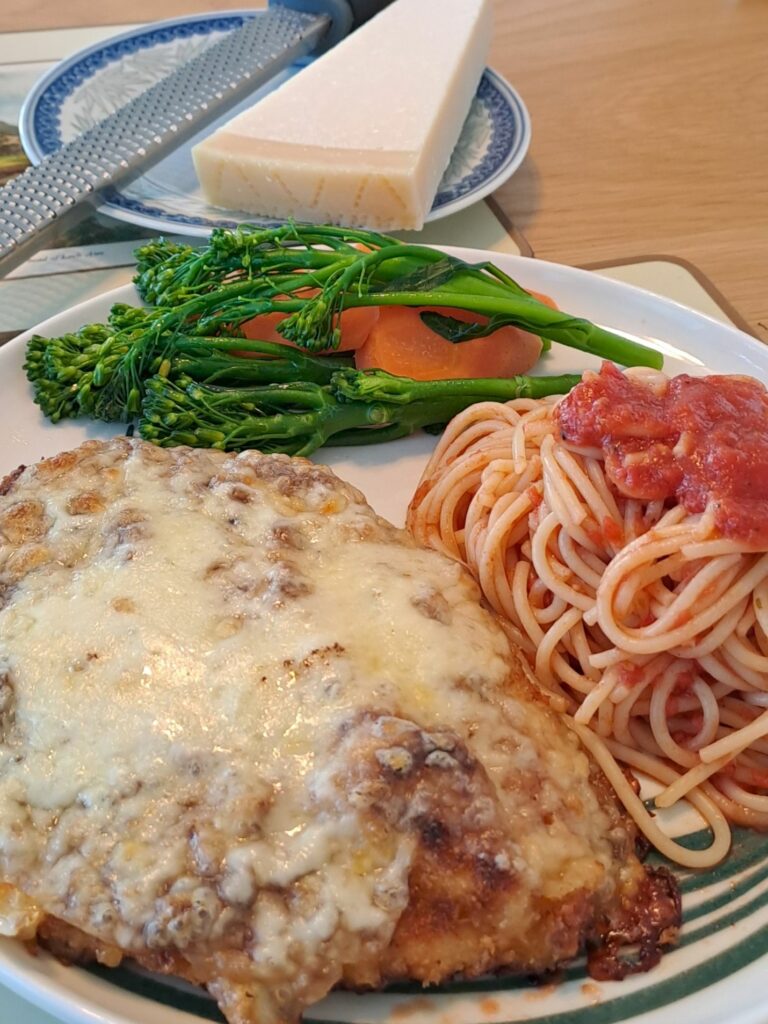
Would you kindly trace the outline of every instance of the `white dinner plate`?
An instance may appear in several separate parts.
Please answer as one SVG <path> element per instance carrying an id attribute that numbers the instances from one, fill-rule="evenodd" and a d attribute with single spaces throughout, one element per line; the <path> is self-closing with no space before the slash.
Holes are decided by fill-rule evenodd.
<path id="1" fill-rule="evenodd" d="M 703 1024 L 765 1024 L 768 1018 L 765 978 L 768 971 L 768 837 L 736 828 L 733 849 L 725 863 L 703 874 L 675 869 L 683 893 L 684 923 L 680 944 L 649 973 L 613 983 L 592 983 L 578 962 L 562 972 L 559 984 L 537 987 L 520 978 L 494 978 L 450 984 L 426 993 L 416 987 L 401 986 L 380 996 L 337 993 L 310 1009 L 304 1021 L 364 1024 L 490 1024 L 525 1020 L 543 1024 L 668 1024 L 673 1020 Z M 664 351 L 668 372 L 750 374 L 768 382 L 768 348 L 737 330 L 650 293 L 582 271 L 515 256 L 456 249 L 449 251 L 472 262 L 489 258 L 524 286 L 552 295 L 562 309 L 649 342 Z M 221 1019 L 213 1002 L 201 991 L 127 968 L 95 971 L 65 966 L 44 953 L 34 957 L 19 943 L 0 941 L 0 982 L 70 1024 L 192 1024 Z M 115 427 L 81 422 L 47 423 L 34 404 L 22 369 L 26 334 L 0 349 L 0 474 L 75 445 L 87 438 L 115 434 Z M 422 435 L 401 441 L 367 448 L 324 450 L 318 456 L 366 493 L 375 509 L 400 524 L 433 438 Z M 67 311 L 37 327 L 38 334 L 57 335 L 105 317 L 112 302 L 137 300 L 132 288 L 127 286 Z M 597 362 L 580 353 L 554 344 L 538 369 L 542 372 L 572 372 Z M 670 831 L 688 834 L 687 843 L 707 845 L 707 838 L 684 819 L 675 819 Z"/>
<path id="2" fill-rule="evenodd" d="M 140 92 L 250 18 L 262 15 L 252 11 L 221 12 L 176 18 L 133 29 L 86 48 L 53 66 L 35 85 L 25 101 L 19 119 L 20 142 L 33 164 L 93 125 Z M 530 120 L 523 101 L 511 85 L 490 68 L 485 70 L 463 129 L 426 221 L 433 221 L 462 210 L 499 188 L 521 164 L 530 143 Z M 205 203 L 192 165 L 191 148 L 198 140 L 300 70 L 306 60 L 285 71 L 132 183 L 103 193 L 102 210 L 116 218 L 163 231 L 205 236 L 216 226 L 232 227 L 240 223 L 265 223 L 244 212 L 222 210 Z"/>

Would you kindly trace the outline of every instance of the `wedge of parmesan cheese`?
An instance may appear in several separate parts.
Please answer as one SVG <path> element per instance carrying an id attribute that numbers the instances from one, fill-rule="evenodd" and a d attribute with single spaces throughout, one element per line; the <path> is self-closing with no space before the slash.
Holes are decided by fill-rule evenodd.
<path id="1" fill-rule="evenodd" d="M 272 93 L 213 133 L 193 149 L 194 164 L 206 199 L 214 205 L 271 217 L 383 229 L 420 229 L 460 133 L 486 63 L 491 37 L 491 0 L 398 0 Z"/>

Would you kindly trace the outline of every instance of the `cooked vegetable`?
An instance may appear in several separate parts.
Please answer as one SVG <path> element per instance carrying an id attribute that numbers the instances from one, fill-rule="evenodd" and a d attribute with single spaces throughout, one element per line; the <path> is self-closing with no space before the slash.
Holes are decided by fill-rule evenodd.
<path id="1" fill-rule="evenodd" d="M 456 343 L 489 334 L 507 324 L 625 365 L 662 366 L 660 353 L 558 310 L 534 297 L 491 263 L 470 264 L 427 247 L 402 243 L 386 236 L 360 230 L 288 224 L 274 229 L 239 228 L 234 231 L 215 230 L 208 245 L 198 249 L 159 239 L 139 249 L 136 284 L 143 299 L 166 308 L 158 329 L 208 334 L 231 331 L 255 317 L 277 312 L 289 314 L 278 328 L 282 337 L 312 352 L 338 348 L 341 338 L 339 318 L 344 309 L 389 306 L 441 306 L 469 311 L 489 320 L 474 330 L 449 315 L 433 314 L 429 326 Z M 309 296 L 306 289 L 320 289 Z"/>
<path id="2" fill-rule="evenodd" d="M 328 383 L 334 371 L 352 365 L 350 357 L 316 357 L 284 344 L 235 338 L 208 338 L 182 335 L 157 337 L 150 331 L 132 340 L 107 325 L 89 325 L 75 333 L 51 339 L 35 336 L 29 341 L 25 369 L 35 391 L 35 401 L 53 422 L 69 417 L 87 416 L 108 421 L 126 421 L 141 412 L 146 382 L 155 375 L 176 379 L 180 376 L 219 387 L 303 382 Z M 114 306 L 110 318 L 110 324 L 119 323 L 129 307 Z"/>
<path id="3" fill-rule="evenodd" d="M 339 318 L 340 334 L 340 341 L 336 351 L 355 351 L 365 344 L 371 331 L 379 319 L 380 311 L 378 307 L 359 307 L 344 310 Z M 293 345 L 279 334 L 279 326 L 286 318 L 287 314 L 274 312 L 261 315 L 240 325 L 240 332 L 247 338 Z M 309 297 L 309 291 L 316 293 L 317 289 L 307 290 L 302 297 Z"/>
<path id="4" fill-rule="evenodd" d="M 543 378 L 513 376 L 515 361 L 459 363 L 470 379 L 419 382 L 385 373 L 353 370 L 350 356 L 312 355 L 339 346 L 347 324 L 355 345 L 370 332 L 380 307 L 433 307 L 415 314 L 432 331 L 458 345 L 512 326 L 631 365 L 661 365 L 658 353 L 559 311 L 527 293 L 491 264 L 471 265 L 428 248 L 403 244 L 379 234 L 336 228 L 287 225 L 278 229 L 215 231 L 209 244 L 197 249 L 160 239 L 139 249 L 136 284 L 144 300 L 158 304 L 152 309 L 115 304 L 107 321 L 58 338 L 34 337 L 29 343 L 25 367 L 39 405 L 53 421 L 78 415 L 123 422 L 139 415 L 142 435 L 161 444 L 194 443 L 229 449 L 252 447 L 307 454 L 331 438 L 338 444 L 359 444 L 399 437 L 420 427 L 442 425 L 461 409 L 477 401 L 562 393 L 578 381 L 578 376 Z M 245 337 L 261 325 L 271 337 L 279 336 L 293 344 Z M 510 348 L 520 332 L 510 331 Z M 499 376 L 474 380 L 489 371 Z"/>
<path id="5" fill-rule="evenodd" d="M 423 426 L 441 426 L 460 410 L 479 401 L 565 393 L 579 381 L 579 375 L 472 380 L 416 381 L 379 371 L 356 371 L 348 357 L 318 357 L 285 345 L 236 338 L 166 337 L 154 348 L 141 337 L 126 349 L 106 326 L 92 326 L 59 339 L 33 339 L 28 350 L 27 371 L 34 384 L 37 403 L 52 420 L 83 414 L 121 421 L 140 411 L 139 429 L 142 437 L 164 446 L 184 444 L 234 450 L 257 447 L 262 450 L 307 455 L 332 439 L 334 444 L 359 445 L 402 437 Z M 119 322 L 125 310 L 115 308 L 112 319 Z M 45 375 L 49 367 L 61 380 L 48 380 Z M 127 396 L 124 405 L 114 399 L 118 392 Z"/>
<path id="6" fill-rule="evenodd" d="M 542 341 L 535 335 L 510 326 L 501 327 L 491 335 L 456 344 L 452 343 L 433 330 L 426 321 L 432 312 L 446 313 L 443 308 L 422 310 L 418 308 L 389 306 L 382 309 L 379 319 L 372 326 L 365 344 L 355 351 L 355 365 L 360 369 L 378 368 L 396 374 L 422 380 L 479 377 L 508 377 L 527 372 L 535 365 L 542 351 Z M 478 323 L 478 315 L 460 310 L 451 310 L 453 317 L 464 322 Z"/>
<path id="7" fill-rule="evenodd" d="M 474 380 L 418 381 L 394 376 L 378 370 L 363 372 L 352 369 L 335 370 L 327 386 L 309 381 L 247 388 L 222 388 L 198 383 L 182 375 L 176 382 L 158 375 L 149 380 L 139 427 L 142 437 L 162 446 L 188 445 L 233 451 L 254 448 L 264 451 L 306 456 L 325 444 L 362 445 L 405 437 L 421 427 L 442 427 L 458 412 L 479 401 L 504 401 L 522 396 L 535 398 L 568 392 L 580 379 L 579 375 Z"/>

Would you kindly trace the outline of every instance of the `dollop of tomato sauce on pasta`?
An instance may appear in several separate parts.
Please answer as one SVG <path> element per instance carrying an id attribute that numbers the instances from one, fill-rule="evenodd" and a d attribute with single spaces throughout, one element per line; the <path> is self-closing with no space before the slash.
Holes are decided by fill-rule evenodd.
<path id="1" fill-rule="evenodd" d="M 563 441 L 577 448 L 602 450 L 607 475 L 622 495 L 646 501 L 677 501 L 691 513 L 701 513 L 710 505 L 720 534 L 758 549 L 768 549 L 768 392 L 758 380 L 743 376 L 712 375 L 704 377 L 676 376 L 661 390 L 639 379 L 624 375 L 612 363 L 604 363 L 599 373 L 586 372 L 582 380 L 557 407 L 555 416 Z"/>

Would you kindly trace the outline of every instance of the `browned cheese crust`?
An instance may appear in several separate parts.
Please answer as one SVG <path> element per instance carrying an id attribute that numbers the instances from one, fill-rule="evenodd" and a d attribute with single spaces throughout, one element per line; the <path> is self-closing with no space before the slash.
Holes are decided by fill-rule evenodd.
<path id="1" fill-rule="evenodd" d="M 653 963 L 679 922 L 679 896 L 670 877 L 646 872 L 634 853 L 635 835 L 604 780 L 531 676 L 462 567 L 420 546 L 374 514 L 361 494 L 323 467 L 288 457 L 158 448 L 123 438 L 91 443 L 10 476 L 0 486 L 0 915 L 9 934 L 33 935 L 71 961 L 93 958 L 113 966 L 124 956 L 209 987 L 231 1024 L 288 1022 L 337 984 L 367 988 L 405 977 L 429 983 L 501 969 L 545 973 L 590 947 L 595 975 L 612 977 Z M 624 943 L 640 945 L 638 964 L 620 960 Z"/>

